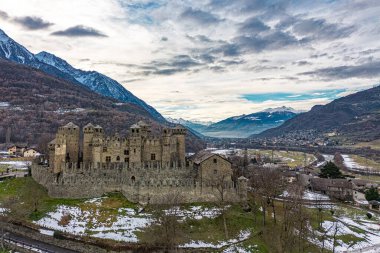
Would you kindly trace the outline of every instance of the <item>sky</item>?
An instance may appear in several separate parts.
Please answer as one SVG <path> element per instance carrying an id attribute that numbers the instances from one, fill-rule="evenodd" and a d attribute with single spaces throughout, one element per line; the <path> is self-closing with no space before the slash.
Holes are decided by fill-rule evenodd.
<path id="1" fill-rule="evenodd" d="M 332 100 L 379 84 L 380 75 L 380 1 L 374 0 L 204 0 L 197 1 L 185 0 L 77 0 L 73 1 L 51 0 L 0 0 L 0 27 L 11 37 L 34 53 L 48 51 L 66 60 L 75 67 L 87 70 L 95 70 L 107 75 L 121 83 L 124 87 L 154 107 L 166 117 L 205 121 L 217 121 L 227 117 L 256 112 L 270 107 L 289 106 L 299 110 L 307 110 L 317 104 L 325 104 Z"/>

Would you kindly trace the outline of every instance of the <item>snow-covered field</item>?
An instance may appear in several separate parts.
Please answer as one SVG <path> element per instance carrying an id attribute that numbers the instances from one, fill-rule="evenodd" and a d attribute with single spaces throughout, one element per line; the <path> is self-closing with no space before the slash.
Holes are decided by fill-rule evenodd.
<path id="1" fill-rule="evenodd" d="M 251 233 L 249 230 L 245 230 L 247 231 L 241 231 L 237 238 L 228 240 L 229 241 L 223 241 L 217 243 L 217 244 L 202 242 L 204 241 L 192 241 L 183 245 L 181 245 L 181 247 L 186 248 L 210 248 L 219 249 L 228 245 L 235 244 L 239 242 L 243 241 L 250 237 Z"/>
<path id="2" fill-rule="evenodd" d="M 167 214 L 175 214 L 180 220 L 191 219 L 199 220 L 204 218 L 208 218 L 212 219 L 218 217 L 221 213 L 221 209 L 219 208 L 208 208 L 200 206 L 193 206 L 189 208 L 191 209 L 186 209 L 174 208 L 167 210 L 166 211 Z"/>
<path id="3" fill-rule="evenodd" d="M 0 165 L 5 165 L 15 169 L 23 170 L 27 170 L 29 168 L 27 167 L 31 165 L 31 162 L 29 161 L 0 161 Z"/>
<path id="4" fill-rule="evenodd" d="M 352 169 L 359 169 L 361 170 L 368 169 L 364 166 L 360 165 L 356 162 L 348 155 L 342 155 L 342 156 L 344 160 L 344 164 L 347 168 Z M 369 169 L 371 169 L 370 167 Z"/>
<path id="5" fill-rule="evenodd" d="M 121 208 L 118 210 L 118 214 L 113 217 L 109 217 L 102 221 L 102 212 L 98 209 L 93 209 L 83 210 L 79 207 L 66 206 L 61 205 L 53 212 L 46 214 L 48 215 L 35 223 L 45 228 L 81 235 L 90 235 L 96 237 L 129 242 L 137 242 L 138 240 L 135 232 L 151 224 L 153 220 L 148 214 L 136 214 L 134 209 L 126 208 Z M 69 217 L 66 222 L 62 222 L 66 217 Z"/>
<path id="6" fill-rule="evenodd" d="M 335 221 L 324 221 L 322 224 L 323 229 L 328 238 L 324 241 L 325 248 L 332 250 L 333 246 L 333 236 L 336 232 L 337 244 L 335 248 L 335 252 L 344 252 L 352 250 L 358 250 L 375 245 L 380 245 L 380 222 L 379 215 L 373 214 L 373 218 L 370 220 L 366 217 L 362 215 L 351 217 L 345 215 L 343 216 L 334 216 Z M 314 238 L 312 241 L 318 245 L 322 247 L 322 242 Z M 323 234 L 316 230 L 316 234 L 320 236 Z M 345 241 L 341 240 L 346 237 Z M 380 252 L 380 249 L 376 252 Z"/>
<path id="7" fill-rule="evenodd" d="M 61 231 L 78 235 L 87 235 L 100 238 L 111 239 L 119 241 L 132 242 L 137 242 L 138 240 L 135 232 L 140 231 L 155 222 L 150 213 L 142 213 L 131 208 L 121 208 L 117 209 L 117 214 L 113 214 L 105 213 L 101 208 L 102 201 L 107 198 L 95 198 L 85 202 L 85 207 L 59 205 L 54 212 L 49 212 L 45 217 L 35 222 L 45 229 Z M 187 209 L 182 209 L 178 208 L 166 210 L 167 213 L 172 213 L 178 216 L 178 220 L 208 218 L 212 219 L 220 216 L 220 209 L 216 208 L 209 208 L 198 206 L 193 206 Z"/>
<path id="8" fill-rule="evenodd" d="M 307 200 L 325 201 L 329 201 L 331 199 L 327 195 L 314 192 L 310 191 L 305 191 L 303 195 L 302 199 Z M 289 193 L 286 191 L 285 191 L 279 196 L 282 197 L 289 197 Z"/>

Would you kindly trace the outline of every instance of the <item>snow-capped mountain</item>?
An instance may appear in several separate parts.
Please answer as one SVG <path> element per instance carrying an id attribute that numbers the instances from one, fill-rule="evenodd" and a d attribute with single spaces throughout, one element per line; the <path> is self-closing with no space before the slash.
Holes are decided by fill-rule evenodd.
<path id="1" fill-rule="evenodd" d="M 135 104 L 139 105 L 145 109 L 152 114 L 155 118 L 160 120 L 164 120 L 161 114 L 158 113 L 154 108 L 147 104 L 142 100 L 135 96 L 116 81 L 102 74 L 95 71 L 85 71 L 75 68 L 69 64 L 64 60 L 50 53 L 44 51 L 35 55 L 39 61 L 49 65 L 53 66 L 63 72 L 72 76 L 77 81 L 85 86 L 90 89 L 96 92 L 105 96 L 112 97 L 121 101 Z"/>
<path id="2" fill-rule="evenodd" d="M 42 52 L 35 55 L 9 37 L 5 32 L 0 29 L 0 58 L 6 59 L 18 63 L 33 67 L 43 71 L 48 74 L 61 78 L 76 84 L 84 86 L 97 93 L 105 96 L 114 98 L 122 102 L 129 102 L 140 106 L 146 110 L 156 119 L 162 122 L 165 120 L 161 114 L 157 112 L 154 108 L 135 96 L 116 81 L 100 73 L 93 71 L 84 71 L 73 67 L 64 60 L 54 55 L 47 52 Z"/>
<path id="3" fill-rule="evenodd" d="M 210 125 L 206 128 L 199 132 L 206 136 L 217 137 L 229 137 L 233 138 L 238 137 L 247 137 L 253 134 L 260 133 L 268 129 L 276 127 L 282 124 L 289 119 L 290 119 L 297 115 L 297 111 L 292 108 L 286 107 L 281 107 L 277 108 L 271 108 L 264 110 L 260 112 L 245 115 L 234 116 Z"/>
<path id="4" fill-rule="evenodd" d="M 271 113 L 276 112 L 292 112 L 297 114 L 299 113 L 306 112 L 302 110 L 296 110 L 290 107 L 282 106 L 283 107 L 269 108 L 268 108 L 262 111 L 263 112 L 267 112 Z"/>

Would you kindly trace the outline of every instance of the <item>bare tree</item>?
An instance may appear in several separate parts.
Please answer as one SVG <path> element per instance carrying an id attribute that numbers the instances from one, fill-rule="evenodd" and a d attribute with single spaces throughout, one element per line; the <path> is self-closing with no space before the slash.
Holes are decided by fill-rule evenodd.
<path id="1" fill-rule="evenodd" d="M 180 191 L 173 191 L 175 192 L 168 193 L 164 195 L 158 200 L 158 204 L 161 208 L 156 208 L 153 216 L 155 223 L 147 229 L 143 236 L 142 241 L 150 245 L 157 247 L 161 247 L 168 251 L 177 251 L 177 247 L 183 240 L 184 236 L 181 227 L 181 225 L 178 220 L 179 218 L 179 212 L 180 210 L 179 205 L 183 196 Z"/>
<path id="2" fill-rule="evenodd" d="M 256 168 L 251 177 L 251 184 L 260 201 L 263 214 L 263 224 L 266 225 L 266 213 L 267 207 L 273 208 L 272 209 L 274 222 L 277 223 L 276 211 L 274 199 L 282 193 L 284 188 L 284 182 L 281 175 L 281 172 L 273 168 Z"/>
<path id="3" fill-rule="evenodd" d="M 223 220 L 223 226 L 226 239 L 230 238 L 229 237 L 228 229 L 227 225 L 226 214 L 227 209 L 226 208 L 227 201 L 226 200 L 226 195 L 228 191 L 229 185 L 229 181 L 227 175 L 223 174 L 217 174 L 219 175 L 214 175 L 212 179 L 208 180 L 211 185 L 213 190 L 213 194 L 214 194 L 217 200 L 217 202 L 216 202 L 219 207 L 221 211 L 221 215 Z"/>

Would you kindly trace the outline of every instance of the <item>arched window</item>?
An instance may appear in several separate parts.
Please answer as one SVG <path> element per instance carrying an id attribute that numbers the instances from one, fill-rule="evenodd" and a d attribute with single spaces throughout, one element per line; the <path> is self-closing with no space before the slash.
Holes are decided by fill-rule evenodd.
<path id="1" fill-rule="evenodd" d="M 120 156 L 117 156 L 116 159 L 118 161 L 120 161 Z"/>
<path id="2" fill-rule="evenodd" d="M 132 183 L 136 182 L 135 181 L 135 176 L 132 176 L 131 179 Z"/>

